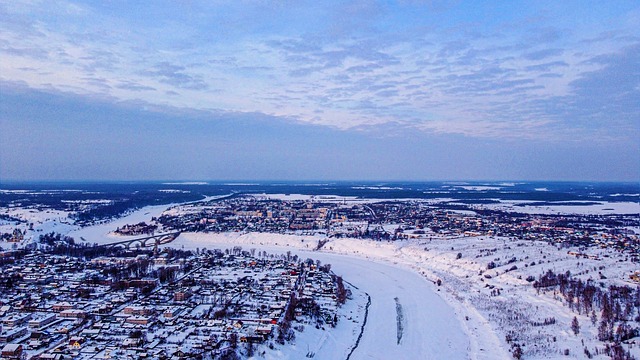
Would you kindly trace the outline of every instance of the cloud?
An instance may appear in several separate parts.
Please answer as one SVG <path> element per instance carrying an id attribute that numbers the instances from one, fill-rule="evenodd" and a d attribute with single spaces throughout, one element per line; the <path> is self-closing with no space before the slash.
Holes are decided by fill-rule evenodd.
<path id="1" fill-rule="evenodd" d="M 640 71 L 640 42 L 623 49 L 617 53 L 594 57 L 590 62 L 602 66 L 597 70 L 585 73 L 579 78 L 570 83 L 573 94 L 570 99 L 575 118 L 579 118 L 581 123 L 588 124 L 602 128 L 612 127 L 619 128 L 624 131 L 630 131 L 630 135 L 640 135 L 638 124 L 640 120 Z"/>
<path id="2" fill-rule="evenodd" d="M 524 8 L 516 4 L 505 13 L 493 13 L 494 5 L 481 3 L 474 12 L 463 3 L 408 1 L 397 4 L 363 1 L 307 3 L 222 2 L 216 3 L 161 3 L 151 8 L 143 6 L 120 8 L 107 4 L 79 4 L 62 1 L 48 12 L 41 4 L 20 3 L 0 6 L 0 75 L 4 81 L 23 82 L 36 89 L 54 89 L 92 96 L 103 96 L 125 101 L 139 101 L 209 112 L 262 113 L 306 123 L 352 131 L 381 127 L 383 133 L 405 133 L 409 128 L 421 133 L 458 134 L 470 137 L 547 138 L 552 131 L 558 139 L 576 134 L 597 139 L 632 127 L 637 118 L 637 108 L 632 101 L 637 92 L 632 65 L 637 60 L 633 45 L 638 42 L 638 31 L 628 13 L 613 8 L 609 18 L 622 20 L 615 27 L 598 16 L 605 6 L 582 9 L 594 18 L 587 30 L 567 12 L 553 13 L 551 4 L 541 2 Z M 608 115 L 615 118 L 608 127 L 602 125 Z M 396 126 L 399 132 L 387 131 Z"/>
<path id="3" fill-rule="evenodd" d="M 172 85 L 181 88 L 195 90 L 203 90 L 208 88 L 208 84 L 204 81 L 202 76 L 196 75 L 189 75 L 186 68 L 183 66 L 171 64 L 168 62 L 162 62 L 155 65 L 152 69 L 139 72 L 143 75 L 150 76 L 160 81 L 160 82 Z"/>
<path id="4" fill-rule="evenodd" d="M 143 85 L 130 81 L 121 81 L 120 84 L 116 85 L 117 88 L 127 90 L 138 92 L 139 91 L 153 91 L 158 90 L 152 87 Z"/>
<path id="5" fill-rule="evenodd" d="M 527 53 L 523 55 L 524 58 L 530 60 L 541 60 L 545 59 L 549 57 L 556 57 L 560 55 L 564 52 L 562 49 L 543 49 L 545 50 L 540 50 Z"/>
<path id="6" fill-rule="evenodd" d="M 542 63 L 534 65 L 526 66 L 525 69 L 527 71 L 546 72 L 551 70 L 552 69 L 562 68 L 570 66 L 564 61 L 552 61 L 554 62 L 550 62 Z"/>

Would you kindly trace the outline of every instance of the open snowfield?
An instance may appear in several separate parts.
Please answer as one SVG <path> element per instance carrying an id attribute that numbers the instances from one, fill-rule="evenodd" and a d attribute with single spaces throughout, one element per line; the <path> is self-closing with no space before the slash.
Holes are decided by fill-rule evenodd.
<path id="1" fill-rule="evenodd" d="M 26 234 L 22 243 L 25 244 L 37 239 L 39 235 L 54 232 L 65 234 L 78 227 L 72 224 L 72 220 L 68 218 L 69 213 L 64 211 L 54 210 L 51 209 L 41 210 L 33 208 L 0 208 L 0 214 L 9 216 L 25 221 L 20 223 L 9 221 L 0 220 L 0 233 L 11 233 L 14 229 L 18 229 Z M 0 240 L 0 247 L 7 248 L 14 245 Z"/>
<path id="2" fill-rule="evenodd" d="M 484 204 L 477 207 L 495 210 L 501 210 L 513 212 L 532 214 L 568 214 L 591 215 L 614 214 L 640 214 L 640 203 L 636 202 L 600 202 L 596 204 L 586 201 L 581 205 L 579 201 L 571 201 L 572 205 L 553 204 L 553 203 L 542 205 L 528 205 L 532 202 L 514 201 L 501 201 L 500 203 L 492 204 Z"/>

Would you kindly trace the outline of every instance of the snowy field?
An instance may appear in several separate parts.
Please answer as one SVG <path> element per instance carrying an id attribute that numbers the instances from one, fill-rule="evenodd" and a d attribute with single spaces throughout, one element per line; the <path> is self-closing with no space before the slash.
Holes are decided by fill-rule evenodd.
<path id="1" fill-rule="evenodd" d="M 636 202 L 598 202 L 597 204 L 587 201 L 582 202 L 578 201 L 572 201 L 570 205 L 563 205 L 561 201 L 557 204 L 550 203 L 543 205 L 529 205 L 536 202 L 512 201 L 507 201 L 503 200 L 499 203 L 493 204 L 484 204 L 477 207 L 482 208 L 532 214 L 569 214 L 592 215 L 621 214 L 640 214 L 640 203 Z"/>
<path id="2" fill-rule="evenodd" d="M 19 219 L 23 222 L 0 220 L 0 233 L 12 233 L 16 228 L 25 234 L 23 241 L 17 243 L 13 243 L 0 240 L 0 247 L 4 248 L 21 247 L 37 239 L 40 235 L 53 232 L 65 234 L 77 228 L 77 226 L 71 224 L 74 222 L 68 218 L 69 212 L 50 209 L 40 210 L 33 208 L 0 208 L 0 215 L 4 215 Z"/>

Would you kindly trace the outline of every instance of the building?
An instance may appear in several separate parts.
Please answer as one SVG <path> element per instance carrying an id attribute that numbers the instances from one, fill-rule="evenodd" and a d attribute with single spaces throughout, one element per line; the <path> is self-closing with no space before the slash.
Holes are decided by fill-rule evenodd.
<path id="1" fill-rule="evenodd" d="M 17 314 L 3 320 L 3 325 L 9 327 L 14 327 L 19 326 L 25 323 L 32 318 L 32 314 Z"/>
<path id="2" fill-rule="evenodd" d="M 184 301 L 188 299 L 191 295 L 189 292 L 181 291 L 174 293 L 174 301 Z"/>
<path id="3" fill-rule="evenodd" d="M 3 360 L 4 359 L 20 359 L 22 356 L 23 350 L 23 346 L 19 344 L 6 344 L 2 349 L 0 354 Z"/>
<path id="4" fill-rule="evenodd" d="M 73 309 L 69 309 L 63 311 L 58 314 L 62 318 L 68 318 L 81 319 L 86 317 L 86 312 L 82 310 Z"/>
<path id="5" fill-rule="evenodd" d="M 28 331 L 26 327 L 19 327 L 6 332 L 0 334 L 0 343 L 8 343 L 12 341 L 28 334 Z"/>
<path id="6" fill-rule="evenodd" d="M 154 311 L 152 308 L 136 306 L 127 306 L 129 307 L 125 307 L 124 312 L 125 314 L 132 315 L 149 315 L 153 313 Z"/>
<path id="7" fill-rule="evenodd" d="M 84 339 L 82 337 L 74 336 L 76 337 L 71 337 L 69 340 L 69 346 L 73 348 L 74 349 L 79 349 L 81 348 L 83 343 L 84 343 Z"/>
<path id="8" fill-rule="evenodd" d="M 168 318 L 173 318 L 182 312 L 183 309 L 179 307 L 171 307 L 173 308 L 166 309 L 163 314 L 165 318 L 170 319 Z"/>
<path id="9" fill-rule="evenodd" d="M 149 324 L 149 319 L 148 317 L 140 316 L 131 316 L 133 317 L 129 317 L 124 321 L 127 323 L 137 325 L 141 325 L 145 326 Z"/>
<path id="10" fill-rule="evenodd" d="M 53 305 L 52 308 L 53 311 L 58 312 L 71 309 L 73 308 L 73 304 L 72 306 L 69 302 L 60 302 Z"/>
<path id="11" fill-rule="evenodd" d="M 53 322 L 58 318 L 55 314 L 48 314 L 44 316 L 33 320 L 28 321 L 28 327 L 31 329 L 38 329 L 49 324 Z"/>

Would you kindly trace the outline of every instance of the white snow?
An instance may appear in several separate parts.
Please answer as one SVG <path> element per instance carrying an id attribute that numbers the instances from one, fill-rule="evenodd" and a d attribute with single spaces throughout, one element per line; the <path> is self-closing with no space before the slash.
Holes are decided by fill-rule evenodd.
<path id="1" fill-rule="evenodd" d="M 578 258 L 567 253 L 578 249 L 559 249 L 546 243 L 487 237 L 444 238 L 420 241 L 377 242 L 357 239 L 331 239 L 320 252 L 310 251 L 320 237 L 254 233 L 232 233 L 220 234 L 184 233 L 169 246 L 187 249 L 210 247 L 221 248 L 239 246 L 246 250 L 253 248 L 281 253 L 286 251 L 332 264 L 332 270 L 371 295 L 370 317 L 359 349 L 353 355 L 353 359 L 386 358 L 411 359 L 419 358 L 450 359 L 511 359 L 505 337 L 508 332 L 517 333 L 527 359 L 544 359 L 562 357 L 563 349 L 570 349 L 569 358 L 581 358 L 585 345 L 591 350 L 605 346 L 595 338 L 597 333 L 586 315 L 578 315 L 582 329 L 580 337 L 570 332 L 570 320 L 576 315 L 551 293 L 538 295 L 530 283 L 524 280 L 529 275 L 536 277 L 550 269 L 556 272 L 563 272 L 567 270 L 585 279 L 591 276 L 588 270 L 605 265 L 605 274 L 616 284 L 627 284 L 630 268 L 624 260 L 624 254 L 616 254 L 606 249 L 590 248 L 587 253 L 599 259 Z M 403 338 L 399 346 L 396 342 L 397 330 L 395 324 L 395 296 L 403 307 L 407 321 Z M 557 320 L 557 324 L 535 327 L 527 324 L 552 317 Z M 500 258 L 497 269 L 486 270 L 487 263 Z M 502 290 L 497 297 L 490 292 L 494 288 Z M 439 291 L 435 283 L 438 278 L 443 281 Z M 492 275 L 490 279 L 480 276 L 482 272 Z M 455 259 L 458 252 L 463 254 L 462 259 Z M 518 265 L 516 270 L 506 271 L 514 265 Z M 507 264 L 510 258 L 515 258 L 516 262 Z M 320 359 L 336 357 L 318 355 Z"/>
<path id="2" fill-rule="evenodd" d="M 583 348 L 604 347 L 595 337 L 596 331 L 586 316 L 578 315 L 582 330 L 579 338 L 569 331 L 569 322 L 574 315 L 552 294 L 537 295 L 531 284 L 524 280 L 528 276 L 537 276 L 548 270 L 563 272 L 567 270 L 585 279 L 594 275 L 587 270 L 602 267 L 610 283 L 627 284 L 631 268 L 624 254 L 598 248 L 560 250 L 550 244 L 489 237 L 436 238 L 430 240 L 385 242 L 351 239 L 330 239 L 321 252 L 313 251 L 320 239 L 327 240 L 323 235 L 305 236 L 239 232 L 218 234 L 184 233 L 168 246 L 187 249 L 242 246 L 246 250 L 252 248 L 280 253 L 287 251 L 332 264 L 332 270 L 357 287 L 356 298 L 345 310 L 352 313 L 356 321 L 347 326 L 346 319 L 328 334 L 309 327 L 297 335 L 295 345 L 278 348 L 265 356 L 270 359 L 298 359 L 312 349 L 318 359 L 344 358 L 357 334 L 357 326 L 361 323 L 363 294 L 372 296 L 368 319 L 361 341 L 351 359 L 511 359 L 505 339 L 506 332 L 515 331 L 526 342 L 525 353 L 527 359 L 566 358 L 559 353 L 566 348 L 571 350 L 570 358 L 581 358 Z M 114 229 L 123 225 L 149 221 L 175 205 L 163 205 L 143 208 L 115 221 L 79 229 L 69 224 L 66 213 L 39 211 L 31 209 L 1 209 L 7 214 L 34 222 L 33 233 L 55 231 L 94 243 L 105 243 L 123 240 L 120 236 L 110 235 Z M 514 206 L 524 201 L 504 201 L 498 204 L 483 204 L 478 206 L 512 211 L 533 213 L 622 214 L 640 213 L 640 204 L 632 202 L 603 202 L 582 205 Z M 401 342 L 397 344 L 396 297 L 405 317 Z M 522 322 L 541 320 L 548 317 L 557 318 L 557 324 L 541 327 L 523 327 Z M 578 258 L 568 254 L 568 250 L 586 252 L 597 259 Z M 287 200 L 311 198 L 305 195 L 267 195 Z M 501 263 L 496 269 L 486 270 L 486 264 L 496 259 Z M 515 257 L 516 270 L 506 271 L 511 265 L 504 262 Z M 501 289 L 501 295 L 490 294 L 493 288 Z M 440 287 L 434 284 L 438 278 L 444 282 Z M 549 342 L 550 337 L 557 337 L 557 342 Z M 340 202 L 345 198 L 332 197 Z M 456 259 L 458 251 L 463 258 Z M 0 225 L 9 228 L 13 224 Z"/>
<path id="3" fill-rule="evenodd" d="M 502 188 L 503 187 L 493 186 L 455 186 L 456 188 L 460 188 L 469 191 L 482 191 L 497 190 L 501 190 Z"/>
<path id="4" fill-rule="evenodd" d="M 307 250 L 314 247 L 317 238 L 288 235 L 253 233 L 232 233 L 218 234 L 184 233 L 168 246 L 185 249 L 207 248 L 223 248 L 240 245 L 245 249 L 253 248 L 281 253 L 286 251 L 332 264 L 332 270 L 354 285 L 371 296 L 371 305 L 367 324 L 359 347 L 353 354 L 352 359 L 419 359 L 423 358 L 444 359 L 507 359 L 508 355 L 487 323 L 476 313 L 470 312 L 463 303 L 452 306 L 451 299 L 437 291 L 437 286 L 409 267 L 396 261 L 396 250 L 392 244 L 353 240 L 330 242 L 337 247 L 327 252 L 314 252 Z M 396 306 L 396 296 L 402 306 L 406 322 L 401 343 L 397 345 Z M 329 359 L 336 358 L 324 352 L 325 346 L 317 354 L 317 359 Z M 465 315 L 470 317 L 469 322 L 463 320 Z"/>
<path id="5" fill-rule="evenodd" d="M 112 221 L 71 231 L 68 235 L 75 238 L 77 242 L 84 239 L 90 243 L 95 243 L 100 244 L 124 240 L 122 236 L 113 234 L 114 230 L 127 224 L 136 224 L 142 222 L 150 222 L 152 217 L 157 217 L 170 207 L 173 205 L 159 205 L 157 206 L 149 206 L 133 212 L 128 215 Z M 132 236 L 136 237 L 140 236 Z"/>
<path id="6" fill-rule="evenodd" d="M 484 208 L 531 214 L 579 214 L 583 215 L 614 214 L 640 214 L 640 203 L 636 202 L 598 202 L 596 205 L 589 201 L 570 201 L 576 205 L 552 205 L 554 204 L 535 206 L 526 204 L 533 201 L 501 201 L 500 203 L 490 204 L 482 204 L 477 207 Z M 585 205 L 578 205 L 582 202 Z"/>

